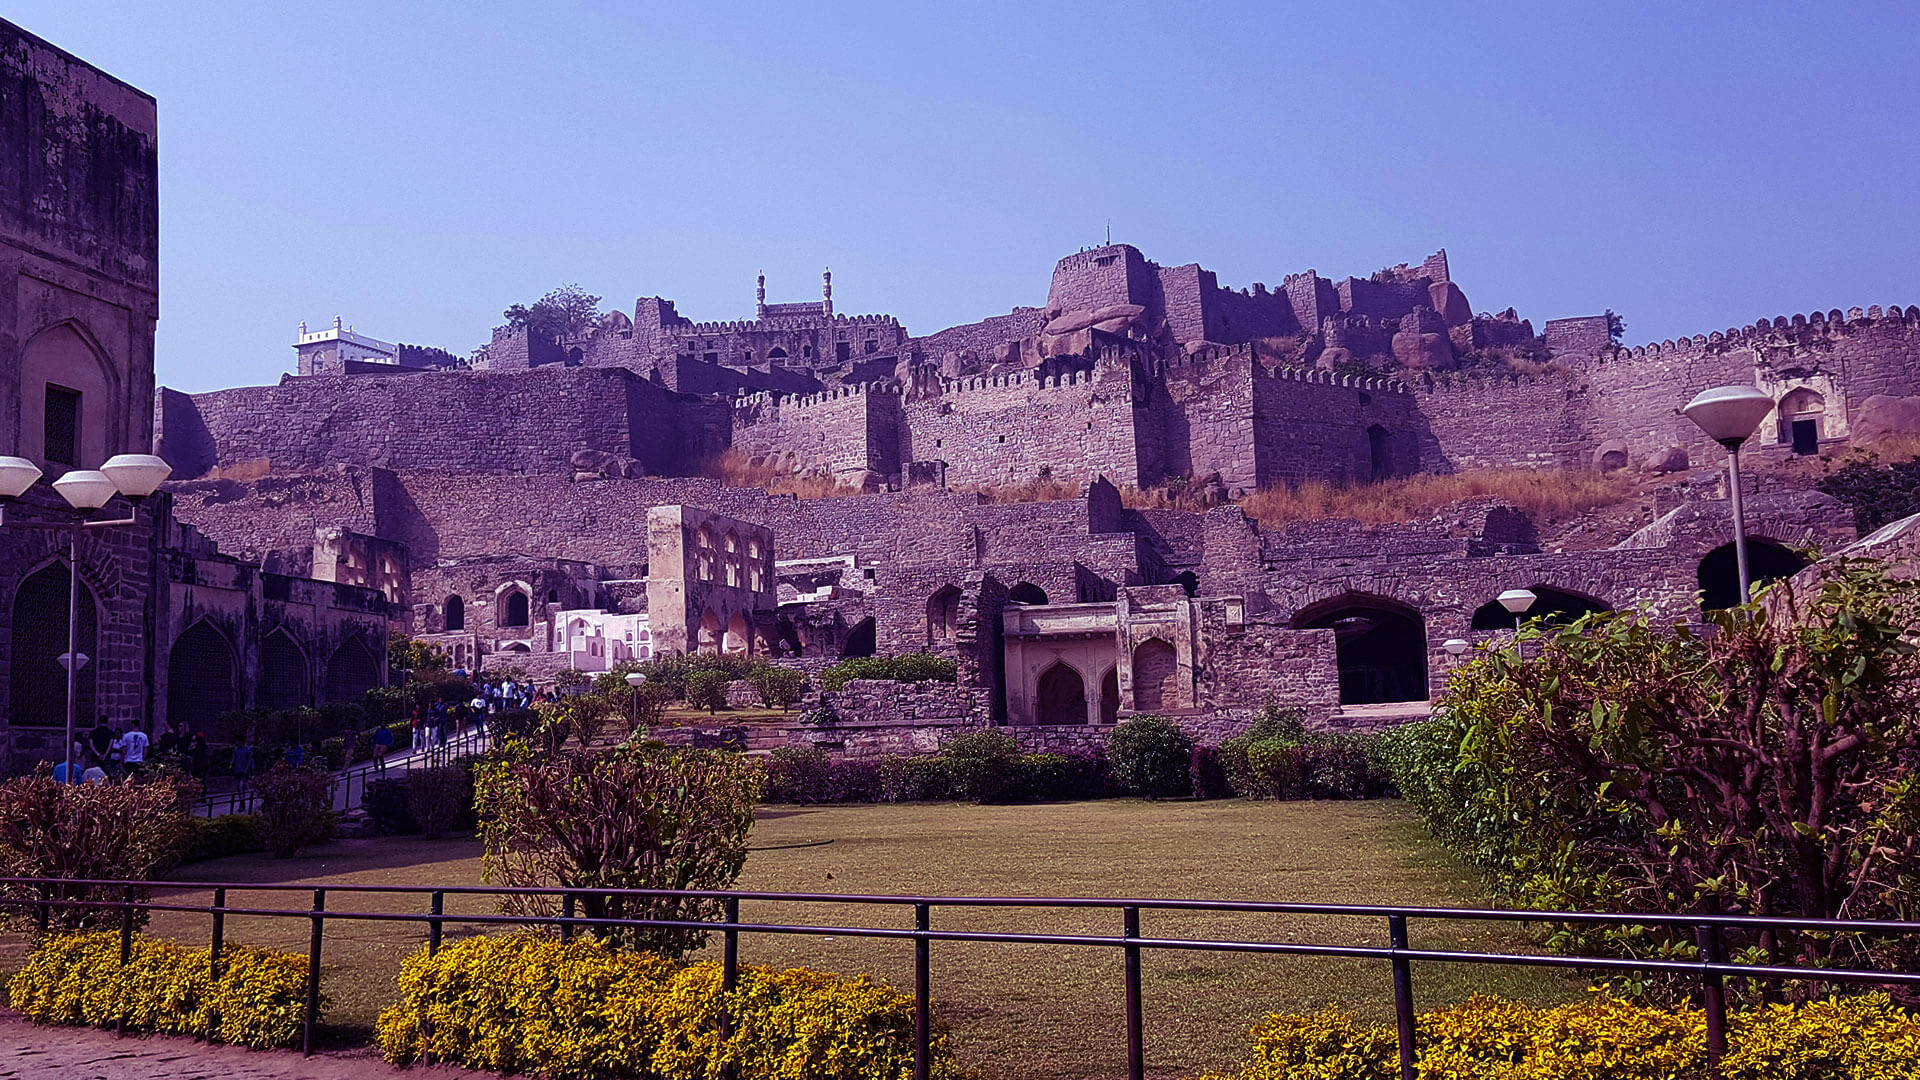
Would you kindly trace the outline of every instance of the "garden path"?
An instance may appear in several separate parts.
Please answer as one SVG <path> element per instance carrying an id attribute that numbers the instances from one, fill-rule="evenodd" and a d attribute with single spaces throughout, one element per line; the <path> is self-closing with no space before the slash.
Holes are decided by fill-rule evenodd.
<path id="1" fill-rule="evenodd" d="M 256 1051 L 240 1047 L 204 1044 L 187 1038 L 156 1036 L 119 1036 L 104 1030 L 37 1026 L 12 1011 L 0 1010 L 0 1080 L 281 1080 L 361 1080 L 403 1076 L 413 1080 L 497 1080 L 496 1075 L 446 1066 L 419 1067 L 403 1070 L 385 1064 L 369 1049 L 324 1052 L 307 1059 L 295 1051 Z"/>

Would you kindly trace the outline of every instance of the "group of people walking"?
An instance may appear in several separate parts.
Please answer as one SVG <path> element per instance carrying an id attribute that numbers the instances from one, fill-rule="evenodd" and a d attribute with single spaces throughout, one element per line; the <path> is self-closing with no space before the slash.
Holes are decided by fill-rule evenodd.
<path id="1" fill-rule="evenodd" d="M 196 776 L 205 777 L 210 762 L 210 752 L 204 732 L 188 733 L 171 724 L 155 744 L 139 727 L 118 728 L 111 726 L 103 716 L 92 730 L 74 740 L 67 759 L 55 767 L 53 775 L 57 783 L 82 782 L 105 783 L 112 779 L 144 774 L 149 765 L 149 754 L 165 757 L 178 755 Z"/>

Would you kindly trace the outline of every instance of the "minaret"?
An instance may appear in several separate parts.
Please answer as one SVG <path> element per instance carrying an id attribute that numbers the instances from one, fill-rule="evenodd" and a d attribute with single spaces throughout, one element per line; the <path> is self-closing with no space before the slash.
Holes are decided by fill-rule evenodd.
<path id="1" fill-rule="evenodd" d="M 823 271 L 823 297 L 822 310 L 825 317 L 830 320 L 833 316 L 832 285 L 830 268 Z"/>
<path id="2" fill-rule="evenodd" d="M 766 315 L 766 299 L 765 278 L 764 271 L 757 276 L 756 299 L 756 319 L 764 319 Z"/>

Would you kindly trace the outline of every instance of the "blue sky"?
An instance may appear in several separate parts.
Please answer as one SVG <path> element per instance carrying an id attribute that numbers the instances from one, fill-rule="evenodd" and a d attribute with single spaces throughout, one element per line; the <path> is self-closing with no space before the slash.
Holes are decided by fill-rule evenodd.
<path id="1" fill-rule="evenodd" d="M 311 6 L 108 0 L 13 0 L 5 17 L 156 95 L 161 107 L 162 266 L 159 381 L 188 390 L 273 381 L 291 363 L 294 325 L 342 316 L 367 334 L 468 352 L 511 304 L 572 281 L 626 309 L 637 295 L 665 295 L 696 320 L 750 316 L 754 273 L 765 270 L 773 302 L 811 299 L 829 263 L 840 311 L 894 313 L 916 334 L 1042 302 L 1053 260 L 1112 233 L 1165 265 L 1198 261 L 1238 287 L 1310 268 L 1340 278 L 1445 249 L 1476 311 L 1516 307 L 1533 321 L 1616 309 L 1637 343 L 1819 308 L 1919 302 L 1920 5 L 1631 4 L 944 4 L 331 3 Z"/>

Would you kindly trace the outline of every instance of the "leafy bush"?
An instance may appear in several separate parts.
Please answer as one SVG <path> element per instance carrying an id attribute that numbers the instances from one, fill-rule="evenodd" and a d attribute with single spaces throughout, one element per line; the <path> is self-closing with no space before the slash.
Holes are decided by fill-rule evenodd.
<path id="1" fill-rule="evenodd" d="M 459 764 L 433 767 L 409 769 L 404 778 L 406 804 L 408 815 L 427 839 L 438 839 L 451 829 L 459 827 L 462 816 L 468 816 L 474 801 L 474 780 L 470 769 Z"/>
<path id="2" fill-rule="evenodd" d="M 832 782 L 833 760 L 827 752 L 816 748 L 788 746 L 774 749 L 768 757 L 764 798 L 769 802 L 802 804 L 835 801 Z"/>
<path id="3" fill-rule="evenodd" d="M 188 817 L 178 860 L 181 864 L 195 862 L 266 850 L 264 819 L 258 814 L 228 814 L 208 818 Z"/>
<path id="4" fill-rule="evenodd" d="M 1233 792 L 1244 797 L 1282 799 L 1363 799 L 1388 794 L 1394 790 L 1392 779 L 1376 746 L 1377 737 L 1338 733 L 1307 733 L 1301 711 L 1269 704 L 1246 732 L 1222 742 L 1218 752 L 1220 768 Z"/>
<path id="5" fill-rule="evenodd" d="M 880 657 L 848 658 L 826 668 L 821 672 L 821 686 L 824 691 L 833 692 L 842 689 L 847 682 L 856 679 L 888 680 L 907 683 L 924 682 L 954 683 L 957 678 L 957 664 L 953 660 L 924 653 L 909 653 Z"/>
<path id="6" fill-rule="evenodd" d="M 686 678 L 685 700 L 690 707 L 707 709 L 711 714 L 727 706 L 727 694 L 730 680 L 725 672 L 718 670 L 702 670 L 690 673 Z"/>
<path id="7" fill-rule="evenodd" d="M 1815 483 L 1818 490 L 1839 499 L 1852 510 L 1858 531 L 1863 536 L 1883 525 L 1920 511 L 1920 459 L 1885 463 L 1870 459 L 1851 462 Z"/>
<path id="8" fill-rule="evenodd" d="M 1729 1018 L 1728 1051 L 1717 1073 L 1706 1058 L 1706 1014 L 1696 1009 L 1658 1010 L 1597 993 L 1581 1002 L 1540 1009 L 1479 995 L 1458 1006 L 1420 1015 L 1416 1021 L 1417 1070 L 1421 1077 L 1579 1077 L 1590 1080 L 1907 1080 L 1920 1076 L 1920 1019 L 1893 1006 L 1885 994 L 1765 1007 L 1733 1013 Z M 1272 1014 L 1252 1029 L 1254 1058 L 1232 1073 L 1210 1073 L 1202 1080 L 1389 1080 L 1399 1075 L 1397 1037 L 1392 1027 L 1360 1025 L 1349 1012 L 1330 1010 L 1313 1015 Z"/>
<path id="9" fill-rule="evenodd" d="M 384 1057 L 396 1065 L 428 1060 L 457 1062 L 470 1067 L 572 1080 L 619 1075 L 674 1080 L 705 1080 L 730 1073 L 747 1078 L 830 1080 L 903 1080 L 913 1074 L 913 999 L 881 983 L 804 970 L 742 966 L 730 1001 L 734 1034 L 723 1042 L 719 1034 L 720 966 L 712 961 L 685 966 L 583 937 L 567 942 L 528 935 L 471 938 L 408 957 L 400 974 L 401 1001 L 381 1012 L 375 1033 Z M 933 1076 L 957 1076 L 944 1030 L 934 1038 Z"/>
<path id="10" fill-rule="evenodd" d="M 337 817 L 331 807 L 331 780 L 326 774 L 309 768 L 292 768 L 281 762 L 255 780 L 266 845 L 276 858 L 290 858 L 302 847 L 324 842 L 333 837 Z"/>
<path id="11" fill-rule="evenodd" d="M 890 802 L 939 800 L 953 797 L 953 781 L 945 759 L 936 755 L 889 756 L 881 759 L 879 769 L 882 798 Z"/>
<path id="12" fill-rule="evenodd" d="M 0 782 L 0 877 L 118 880 L 145 880 L 178 855 L 187 828 L 186 817 L 178 808 L 175 789 L 168 783 L 58 784 L 47 772 Z M 48 899 L 75 902 L 118 901 L 121 891 L 112 887 L 0 885 L 6 896 L 14 898 L 39 897 L 44 887 Z M 84 906 L 51 909 L 58 924 L 71 929 L 119 922 L 117 910 Z M 32 921 L 33 911 L 9 907 L 2 915 L 15 922 Z"/>
<path id="13" fill-rule="evenodd" d="M 1500 900 L 1535 907 L 1900 919 L 1920 918 L 1920 782 L 1920 655 L 1907 636 L 1920 620 L 1920 582 L 1889 580 L 1877 566 L 1848 563 L 1800 594 L 1774 589 L 1764 604 L 1708 614 L 1712 635 L 1654 625 L 1643 613 L 1588 615 L 1568 629 L 1538 627 L 1525 632 L 1529 656 L 1494 653 L 1457 670 L 1433 720 L 1392 734 L 1384 742 L 1401 790 L 1444 844 L 1486 871 Z M 1759 961 L 1822 963 L 1842 958 L 1899 969 L 1920 962 L 1912 942 L 1785 932 L 1772 941 L 1735 935 L 1731 947 Z M 1564 928 L 1551 944 L 1640 955 L 1693 956 L 1684 934 Z"/>
<path id="14" fill-rule="evenodd" d="M 724 682 L 749 678 L 760 659 L 739 653 L 702 654 L 697 653 L 656 657 L 639 663 L 615 665 L 615 669 L 595 680 L 595 691 L 603 694 L 626 689 L 624 677 L 628 671 L 637 671 L 646 676 L 649 682 L 663 686 L 677 699 L 688 699 L 688 680 L 697 673 L 708 672 L 718 673 Z"/>
<path id="15" fill-rule="evenodd" d="M 1141 713 L 1114 727 L 1108 738 L 1108 756 L 1114 777 L 1121 787 L 1150 799 L 1184 795 L 1190 791 L 1189 769 L 1193 742 L 1167 717 Z"/>
<path id="16" fill-rule="evenodd" d="M 367 781 L 363 797 L 362 807 L 378 833 L 389 835 L 411 835 L 421 832 L 421 826 L 411 813 L 406 782 L 403 777 L 397 776 Z"/>
<path id="17" fill-rule="evenodd" d="M 769 708 L 788 708 L 800 701 L 805 685 L 805 674 L 799 670 L 774 666 L 763 662 L 754 668 L 748 678 L 759 694 L 764 705 Z"/>
<path id="18" fill-rule="evenodd" d="M 485 880 L 511 886 L 704 890 L 727 889 L 737 878 L 746 858 L 746 843 L 765 774 L 757 762 L 731 752 L 666 748 L 655 744 L 627 745 L 604 751 L 572 750 L 538 761 L 523 744 L 515 744 L 477 772 Z M 653 897 L 608 894 L 583 897 L 580 915 L 593 918 L 713 919 L 721 911 L 719 900 L 671 896 Z M 631 928 L 605 934 L 674 956 L 703 944 L 706 931 Z M 510 912 L 551 914 L 557 903 L 552 897 L 521 896 L 508 899 Z"/>
<path id="19" fill-rule="evenodd" d="M 1200 799 L 1214 799 L 1227 797 L 1234 794 L 1217 748 L 1197 745 L 1192 750 L 1189 765 L 1189 774 L 1192 793 Z"/>
<path id="20" fill-rule="evenodd" d="M 984 728 L 953 737 L 943 746 L 943 754 L 955 794 L 962 798 L 988 803 L 1010 801 L 1024 796 L 1028 771 L 1023 767 L 1021 750 L 1014 736 L 999 728 Z"/>
<path id="21" fill-rule="evenodd" d="M 10 1006 L 38 1023 L 101 1027 L 124 1024 L 127 1030 L 209 1037 L 229 1043 L 261 1048 L 292 1045 L 302 1033 L 308 964 L 303 956 L 230 944 L 223 946 L 217 978 L 213 972 L 209 949 L 188 949 L 172 941 L 135 936 L 127 965 L 121 964 L 119 934 L 105 931 L 59 935 L 42 943 L 7 985 Z"/>
<path id="22" fill-rule="evenodd" d="M 1050 753 L 1023 755 L 1019 764 L 1024 775 L 1023 794 L 1026 798 L 1045 800 L 1073 800 L 1097 798 L 1112 794 L 1106 761 L 1099 757 Z"/>

